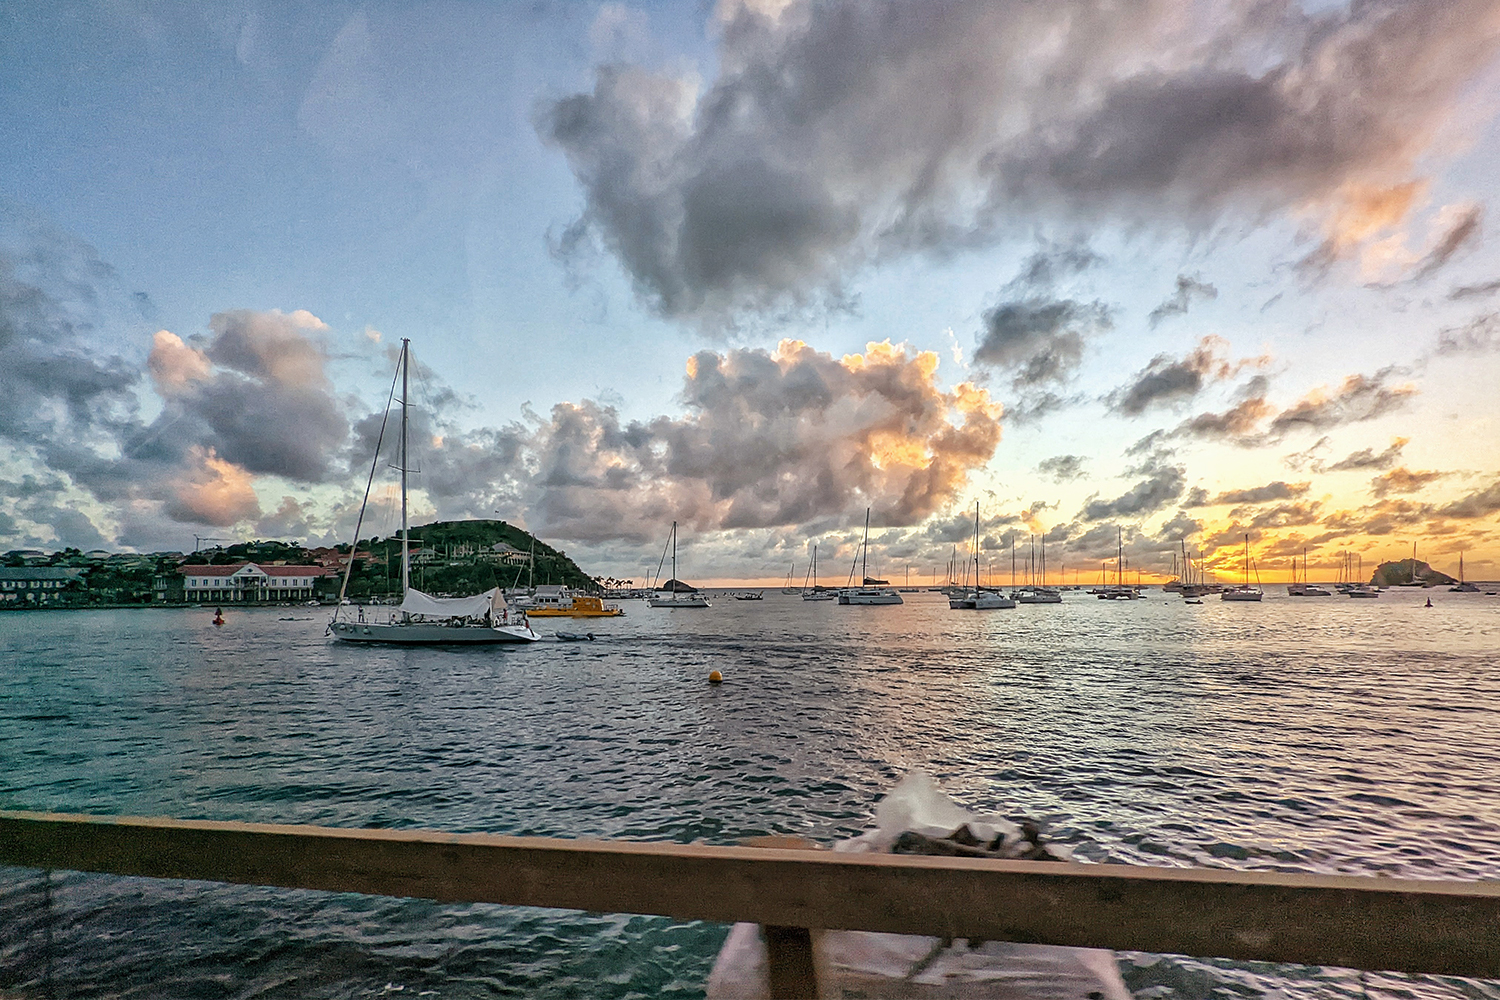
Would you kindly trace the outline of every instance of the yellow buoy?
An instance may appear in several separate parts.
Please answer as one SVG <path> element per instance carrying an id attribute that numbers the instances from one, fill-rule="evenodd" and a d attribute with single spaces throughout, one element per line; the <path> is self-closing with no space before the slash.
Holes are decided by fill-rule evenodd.
<path id="1" fill-rule="evenodd" d="M 710 684 L 720 684 L 722 681 L 722 676 L 719 670 L 712 670 L 709 675 L 708 679 Z"/>

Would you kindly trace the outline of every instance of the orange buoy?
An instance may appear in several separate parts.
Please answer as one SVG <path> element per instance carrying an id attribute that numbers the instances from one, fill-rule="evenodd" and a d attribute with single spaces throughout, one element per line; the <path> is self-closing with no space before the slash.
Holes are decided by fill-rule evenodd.
<path id="1" fill-rule="evenodd" d="M 717 685 L 721 683 L 723 679 L 719 670 L 712 670 L 708 676 L 708 680 L 711 685 Z"/>

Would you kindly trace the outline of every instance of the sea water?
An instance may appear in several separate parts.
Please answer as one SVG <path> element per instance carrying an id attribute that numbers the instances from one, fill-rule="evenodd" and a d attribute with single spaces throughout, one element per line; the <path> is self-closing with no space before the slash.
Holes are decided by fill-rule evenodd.
<path id="1" fill-rule="evenodd" d="M 762 834 L 794 834 L 827 844 L 863 831 L 881 794 L 911 769 L 925 770 L 966 808 L 1038 819 L 1050 837 L 1094 862 L 1471 879 L 1500 878 L 1500 598 L 1400 589 L 1373 601 L 1267 595 L 1265 602 L 1188 604 L 1158 591 L 1138 602 L 1107 602 L 1070 592 L 1063 605 L 952 612 L 941 594 L 909 594 L 901 607 L 846 607 L 769 592 L 761 603 L 718 598 L 709 610 L 654 610 L 630 601 L 624 619 L 537 622 L 547 641 L 524 647 L 409 649 L 342 645 L 325 636 L 326 608 L 227 609 L 224 627 L 213 626 L 211 609 L 7 613 L 0 616 L 0 808 L 338 826 L 729 844 Z M 0 868 L 0 987 L 21 996 L 258 997 L 700 996 L 727 927 L 627 915 L 600 915 Z M 1125 980 L 1140 997 L 1441 995 L 1500 996 L 1495 984 L 1121 954 Z M 554 628 L 595 633 L 594 642 L 553 642 Z"/>

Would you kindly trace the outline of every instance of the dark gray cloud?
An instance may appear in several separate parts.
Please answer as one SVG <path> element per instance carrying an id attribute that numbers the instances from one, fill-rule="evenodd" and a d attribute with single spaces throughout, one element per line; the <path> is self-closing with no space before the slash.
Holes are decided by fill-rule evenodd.
<path id="1" fill-rule="evenodd" d="M 1491 312 L 1476 317 L 1462 326 L 1446 328 L 1441 331 L 1434 352 L 1438 356 L 1457 356 L 1489 353 L 1500 349 L 1500 313 Z"/>
<path id="2" fill-rule="evenodd" d="M 840 297 L 851 274 L 874 260 L 917 252 L 948 253 L 988 243 L 1047 217 L 1199 225 L 1231 212 L 1251 222 L 1310 205 L 1334 209 L 1351 186 L 1396 182 L 1409 175 L 1458 95 L 1495 56 L 1500 16 L 1492 0 L 1376 0 L 1309 11 L 1294 0 L 1217 5 L 1209 17 L 1186 17 L 1176 3 L 1103 5 L 1077 0 L 1038 5 L 997 4 L 979 0 L 793 2 L 778 13 L 749 2 L 723 4 L 715 76 L 703 89 L 693 79 L 616 64 L 598 68 L 594 89 L 550 102 L 537 113 L 538 132 L 563 152 L 585 195 L 579 227 L 621 261 L 642 299 L 662 314 L 714 324 L 733 314 L 785 310 Z"/>
<path id="3" fill-rule="evenodd" d="M 1436 513 L 1441 516 L 1459 519 L 1476 519 L 1490 517 L 1500 512 L 1500 477 L 1494 482 L 1459 499 L 1437 509 Z"/>
<path id="4" fill-rule="evenodd" d="M 1087 460 L 1082 456 L 1067 454 L 1049 457 L 1037 465 L 1037 473 L 1061 482 L 1071 481 L 1085 476 L 1084 467 Z"/>
<path id="5" fill-rule="evenodd" d="M 1457 301 L 1469 298 L 1488 296 L 1500 290 L 1500 279 L 1473 285 L 1455 287 L 1449 294 L 1448 299 Z"/>
<path id="6" fill-rule="evenodd" d="M 1388 384 L 1401 373 L 1395 366 L 1389 366 L 1370 376 L 1359 374 L 1348 376 L 1333 393 L 1313 392 L 1278 414 L 1270 421 L 1269 432 L 1275 436 L 1302 429 L 1322 431 L 1345 424 L 1372 420 L 1403 409 L 1417 391 L 1413 386 Z"/>
<path id="7" fill-rule="evenodd" d="M 1254 505 L 1300 497 L 1308 492 L 1311 484 L 1306 482 L 1291 484 L 1281 481 L 1277 481 L 1258 487 L 1222 492 L 1213 500 L 1213 504 L 1239 504 Z"/>
<path id="8" fill-rule="evenodd" d="M 1011 372 L 1013 385 L 1020 388 L 1065 382 L 1081 365 L 1086 335 L 1112 327 L 1111 310 L 1099 301 L 1087 303 L 1069 299 L 1035 298 L 1002 303 L 983 313 L 983 326 L 974 355 L 974 362 Z"/>
<path id="9" fill-rule="evenodd" d="M 1418 492 L 1428 485 L 1445 477 L 1447 473 L 1436 471 L 1415 471 L 1402 467 L 1395 468 L 1371 480 L 1371 492 L 1377 499 L 1392 494 L 1408 494 Z"/>
<path id="10" fill-rule="evenodd" d="M 1257 375 L 1248 380 L 1237 392 L 1234 405 L 1223 411 L 1198 414 L 1178 426 L 1173 433 L 1180 436 L 1190 436 L 1231 441 L 1248 445 L 1260 443 L 1262 438 L 1258 431 L 1260 422 L 1275 410 L 1266 397 L 1270 386 L 1269 379 L 1262 375 Z"/>
<path id="11" fill-rule="evenodd" d="M 1413 280 L 1421 280 L 1443 267 L 1461 250 L 1480 239 L 1483 210 L 1481 205 L 1468 205 L 1462 209 L 1443 233 L 1439 236 L 1434 245 L 1417 264 L 1413 273 Z"/>
<path id="12" fill-rule="evenodd" d="M 1045 243 L 1025 259 L 1018 273 L 1006 287 L 1011 290 L 1026 289 L 1050 289 L 1064 279 L 1078 275 L 1105 262 L 1104 258 L 1092 250 L 1085 242 L 1076 241 L 1069 243 Z"/>
<path id="13" fill-rule="evenodd" d="M 1162 465 L 1121 495 L 1109 500 L 1092 499 L 1085 504 L 1079 516 L 1084 521 L 1095 522 L 1114 518 L 1152 513 L 1170 505 L 1181 497 L 1186 486 L 1185 470 L 1178 466 Z"/>
<path id="14" fill-rule="evenodd" d="M 337 398 L 325 373 L 326 353 L 317 340 L 325 325 L 309 314 L 238 310 L 214 315 L 209 322 L 213 335 L 200 347 L 163 330 L 156 335 L 149 363 L 155 388 L 168 404 L 161 420 L 172 422 L 172 437 L 214 450 L 218 456 L 255 474 L 276 475 L 300 482 L 319 482 L 346 468 L 337 462 L 349 434 L 343 402 Z"/>
<path id="15" fill-rule="evenodd" d="M 1376 453 L 1372 447 L 1353 452 L 1337 462 L 1327 466 L 1325 470 L 1331 472 L 1376 469 L 1382 470 L 1391 468 L 1400 458 L 1403 449 L 1410 439 L 1397 437 L 1391 445 L 1380 453 Z M 1315 471 L 1326 471 L 1321 468 L 1315 468 Z"/>
<path id="16" fill-rule="evenodd" d="M 1193 352 L 1180 359 L 1160 353 L 1126 385 L 1117 389 L 1105 398 L 1111 410 L 1129 416 L 1139 415 L 1153 405 L 1185 401 L 1197 396 L 1208 380 L 1229 377 L 1236 369 L 1217 353 L 1223 342 L 1215 338 L 1204 338 Z"/>
<path id="17" fill-rule="evenodd" d="M 1213 284 L 1202 281 L 1199 276 L 1177 275 L 1175 292 L 1151 311 L 1148 318 L 1149 325 L 1153 328 L 1164 320 L 1174 316 L 1186 314 L 1194 300 L 1210 300 L 1218 298 L 1218 290 Z"/>

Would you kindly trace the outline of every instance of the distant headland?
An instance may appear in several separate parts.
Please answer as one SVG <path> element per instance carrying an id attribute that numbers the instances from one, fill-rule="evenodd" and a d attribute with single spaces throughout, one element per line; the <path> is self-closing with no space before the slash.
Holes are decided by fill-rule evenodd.
<path id="1" fill-rule="evenodd" d="M 50 553 L 35 549 L 12 550 L 0 557 L 0 610 L 81 607 L 173 606 L 189 602 L 184 581 L 204 576 L 225 576 L 247 567 L 250 587 L 239 590 L 245 603 L 336 602 L 345 572 L 349 570 L 348 596 L 356 600 L 397 597 L 400 590 L 401 538 L 377 536 L 360 540 L 356 546 L 309 547 L 281 541 L 250 541 L 184 552 L 126 553 L 68 548 Z M 587 593 L 626 582 L 590 576 L 560 549 L 554 548 L 523 529 L 499 520 L 458 520 L 414 526 L 410 532 L 413 583 L 430 594 L 473 593 L 497 586 L 508 588 L 557 583 Z"/>

